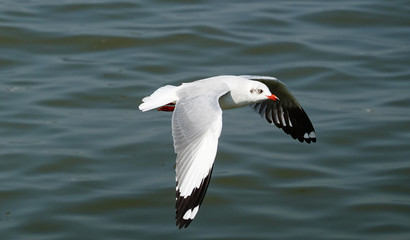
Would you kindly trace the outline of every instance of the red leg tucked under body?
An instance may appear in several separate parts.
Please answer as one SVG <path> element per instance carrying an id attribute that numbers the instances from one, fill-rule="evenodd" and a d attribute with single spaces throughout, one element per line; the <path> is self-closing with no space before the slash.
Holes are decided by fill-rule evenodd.
<path id="1" fill-rule="evenodd" d="M 168 103 L 168 104 L 163 106 L 159 108 L 158 107 L 158 111 L 166 111 L 170 112 L 174 111 L 175 107 L 175 103 Z"/>

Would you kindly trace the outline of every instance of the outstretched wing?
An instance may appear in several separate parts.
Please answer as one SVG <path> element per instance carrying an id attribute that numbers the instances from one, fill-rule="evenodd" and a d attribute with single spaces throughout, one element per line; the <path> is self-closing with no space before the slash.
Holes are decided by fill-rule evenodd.
<path id="1" fill-rule="evenodd" d="M 306 143 L 316 142 L 316 136 L 314 128 L 308 116 L 296 99 L 282 82 L 273 77 L 257 76 L 240 76 L 248 79 L 258 81 L 264 83 L 269 89 L 271 93 L 279 97 L 280 101 L 265 100 L 265 101 L 250 105 L 252 108 L 269 122 L 274 124 L 279 128 L 283 129 L 284 132 L 292 136 L 292 138 L 297 139 L 301 142 L 305 141 Z"/>
<path id="2" fill-rule="evenodd" d="M 196 215 L 205 195 L 210 180 L 215 157 L 217 151 L 218 141 L 222 127 L 222 111 L 218 102 L 219 97 L 226 93 L 229 89 L 225 88 L 220 91 L 215 93 L 210 92 L 192 97 L 184 96 L 180 96 L 180 100 L 176 103 L 172 119 L 172 133 L 174 141 L 174 147 L 177 155 L 176 164 L 176 225 L 180 228 L 187 227 Z"/>

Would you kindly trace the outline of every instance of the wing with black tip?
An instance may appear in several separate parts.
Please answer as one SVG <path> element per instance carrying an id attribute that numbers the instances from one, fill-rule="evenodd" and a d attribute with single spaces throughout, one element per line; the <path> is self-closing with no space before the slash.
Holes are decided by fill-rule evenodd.
<path id="1" fill-rule="evenodd" d="M 292 136 L 292 138 L 297 139 L 301 142 L 308 142 L 306 143 L 316 142 L 316 136 L 314 128 L 308 116 L 296 99 L 282 82 L 273 77 L 259 76 L 240 76 L 248 79 L 261 82 L 265 84 L 268 87 L 272 94 L 276 95 L 281 100 L 279 101 L 266 100 L 249 106 L 251 107 L 271 124 L 275 124 L 279 128 L 281 128 L 286 133 Z"/>

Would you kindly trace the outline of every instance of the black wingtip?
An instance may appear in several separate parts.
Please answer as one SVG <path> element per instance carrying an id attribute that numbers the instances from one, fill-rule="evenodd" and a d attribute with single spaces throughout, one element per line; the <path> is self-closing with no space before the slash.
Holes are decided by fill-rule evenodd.
<path id="1" fill-rule="evenodd" d="M 195 217 L 201 205 L 204 198 L 211 178 L 213 167 L 212 166 L 208 174 L 202 181 L 201 185 L 197 188 L 193 189 L 190 195 L 184 197 L 180 195 L 180 191 L 177 189 L 176 196 L 176 206 L 175 204 L 176 212 L 175 218 L 176 220 L 176 225 L 179 229 L 186 228 L 192 221 Z M 185 214 L 188 212 L 193 213 L 191 218 L 186 218 Z M 178 181 L 177 184 L 178 187 Z"/>
<path id="2" fill-rule="evenodd" d="M 176 224 L 176 226 L 180 229 L 189 227 L 187 226 L 192 222 L 191 218 L 190 220 L 177 219 Z"/>
<path id="3" fill-rule="evenodd" d="M 316 142 L 316 136 L 314 128 L 309 118 L 304 110 L 299 106 L 288 107 L 284 107 L 279 103 L 267 100 L 262 102 L 251 105 L 251 107 L 263 117 L 270 123 L 283 130 L 285 133 L 290 135 L 293 139 L 297 139 L 299 142 L 314 143 Z"/>
<path id="4" fill-rule="evenodd" d="M 309 144 L 311 143 L 315 143 L 316 141 L 316 134 L 313 126 L 309 118 L 304 110 L 300 107 L 296 108 L 293 108 L 287 109 L 288 113 L 288 116 L 293 125 L 291 128 L 287 129 L 283 129 L 286 133 L 291 135 L 294 139 L 298 139 L 301 142 L 305 142 Z"/>

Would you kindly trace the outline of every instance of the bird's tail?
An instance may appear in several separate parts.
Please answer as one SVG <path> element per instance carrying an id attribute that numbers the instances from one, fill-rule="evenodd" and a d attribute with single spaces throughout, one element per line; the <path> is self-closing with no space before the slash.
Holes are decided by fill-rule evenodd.
<path id="1" fill-rule="evenodd" d="M 144 112 L 150 110 L 158 108 L 165 105 L 169 103 L 175 103 L 177 99 L 176 92 L 178 87 L 170 85 L 166 85 L 158 89 L 153 93 L 151 95 L 144 98 L 142 100 L 143 103 L 139 105 L 139 109 Z"/>

